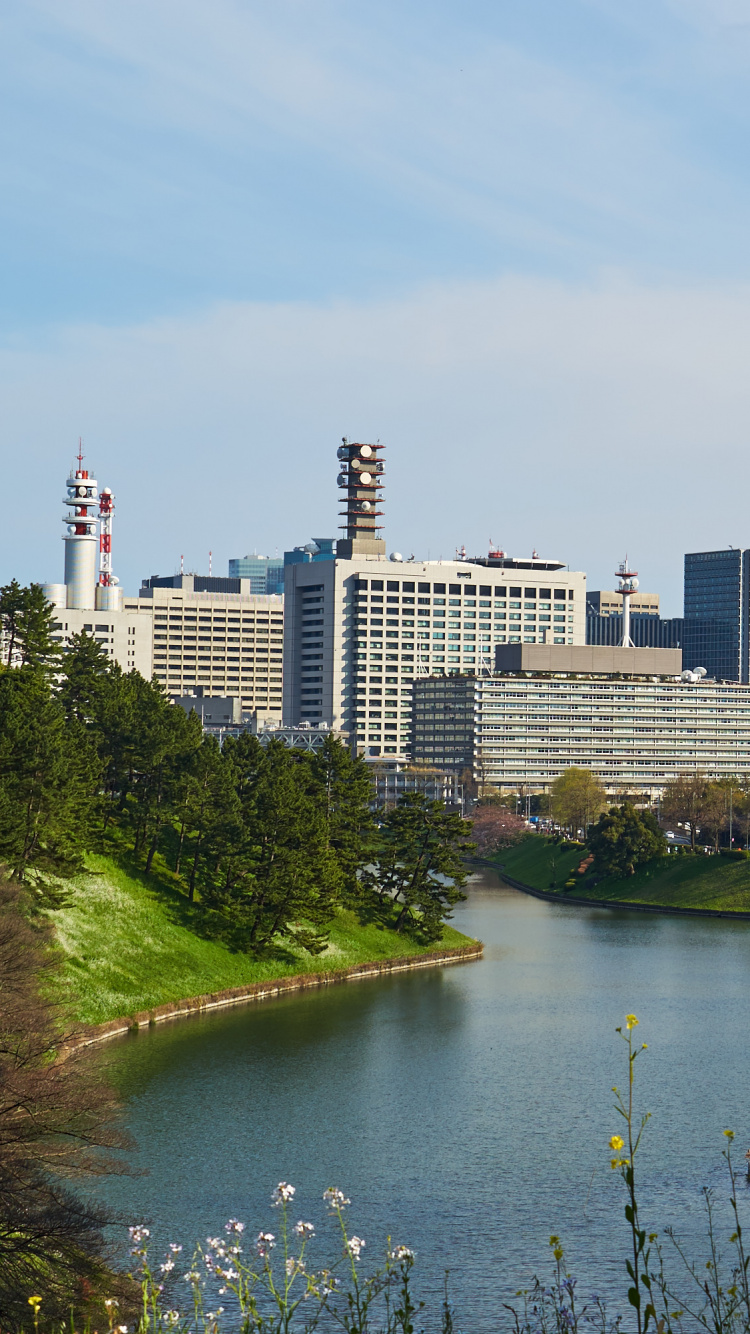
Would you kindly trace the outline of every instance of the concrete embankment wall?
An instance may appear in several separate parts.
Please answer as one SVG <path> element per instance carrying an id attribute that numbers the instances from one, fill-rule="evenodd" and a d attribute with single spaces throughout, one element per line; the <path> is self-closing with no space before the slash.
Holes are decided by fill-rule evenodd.
<path id="1" fill-rule="evenodd" d="M 72 1036 L 66 1047 L 68 1052 L 174 1019 L 225 1008 L 230 1006 L 269 999 L 290 993 L 394 973 L 476 960 L 483 955 L 483 943 L 477 942 L 464 947 L 432 951 L 425 954 L 368 962 L 337 970 L 305 973 L 228 989 L 170 1003 L 84 1029 Z"/>

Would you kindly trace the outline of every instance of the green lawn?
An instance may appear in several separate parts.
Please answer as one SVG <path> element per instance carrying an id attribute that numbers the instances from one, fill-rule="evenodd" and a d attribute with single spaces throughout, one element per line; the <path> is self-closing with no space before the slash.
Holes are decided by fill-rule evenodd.
<path id="1" fill-rule="evenodd" d="M 182 893 L 157 876 L 145 876 L 108 857 L 91 855 L 87 859 L 88 872 L 66 889 L 66 904 L 49 913 L 64 960 L 58 987 L 80 1022 L 97 1023 L 205 993 L 293 974 L 337 969 L 367 961 L 424 953 L 432 948 L 462 946 L 470 943 L 467 937 L 446 926 L 441 945 L 427 947 L 376 924 L 361 924 L 352 912 L 341 912 L 334 921 L 329 945 L 324 953 L 314 957 L 281 941 L 277 955 L 259 960 L 207 935 L 201 910 L 190 904 Z"/>
<path id="2" fill-rule="evenodd" d="M 570 893 L 577 897 L 617 900 L 667 906 L 750 911 L 750 861 L 734 860 L 719 856 L 679 856 L 672 854 L 641 866 L 634 875 L 625 879 L 603 878 L 594 888 L 585 888 L 583 879 Z M 540 889 L 550 890 L 553 877 L 552 861 L 554 853 L 553 840 L 537 835 L 531 835 L 514 848 L 499 853 L 495 859 L 514 879 Z M 564 852 L 557 851 L 557 886 L 561 887 L 568 875 L 586 855 L 579 850 Z"/>

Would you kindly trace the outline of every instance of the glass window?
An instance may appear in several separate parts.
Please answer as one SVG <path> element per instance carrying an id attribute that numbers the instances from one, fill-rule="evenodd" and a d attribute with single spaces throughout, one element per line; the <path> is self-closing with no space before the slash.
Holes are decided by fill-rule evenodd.
<path id="1" fill-rule="evenodd" d="M 525 598 L 531 598 L 536 599 L 537 593 L 536 588 L 525 587 Z"/>

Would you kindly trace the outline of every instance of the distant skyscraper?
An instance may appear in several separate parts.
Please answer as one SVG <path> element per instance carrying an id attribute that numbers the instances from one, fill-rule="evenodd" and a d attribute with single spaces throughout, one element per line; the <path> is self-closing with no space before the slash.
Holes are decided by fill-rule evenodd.
<path id="1" fill-rule="evenodd" d="M 229 579 L 250 579 L 250 591 L 254 594 L 284 594 L 284 559 L 279 557 L 272 558 L 254 553 L 241 558 L 229 559 L 228 568 Z"/>
<path id="2" fill-rule="evenodd" d="M 683 664 L 688 669 L 703 665 L 711 677 L 748 682 L 748 636 L 750 581 L 750 549 L 729 548 L 724 550 L 685 554 L 684 594 Z"/>

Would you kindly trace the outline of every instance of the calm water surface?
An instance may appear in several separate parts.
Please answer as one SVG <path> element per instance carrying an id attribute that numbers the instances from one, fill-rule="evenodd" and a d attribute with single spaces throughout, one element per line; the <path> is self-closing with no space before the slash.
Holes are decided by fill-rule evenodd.
<path id="1" fill-rule="evenodd" d="M 421 1287 L 437 1291 L 448 1267 L 456 1305 L 466 1331 L 496 1328 L 499 1303 L 535 1270 L 546 1271 L 549 1232 L 561 1233 L 584 1291 L 617 1289 L 624 1246 L 621 1184 L 608 1165 L 607 1138 L 619 1128 L 610 1087 L 627 1079 L 623 1051 L 613 1031 L 628 1010 L 637 1012 L 649 1050 L 639 1062 L 640 1099 L 653 1114 L 641 1166 L 648 1224 L 674 1223 L 688 1237 L 701 1230 L 701 1185 L 721 1185 L 720 1154 L 726 1125 L 736 1130 L 739 1158 L 750 1143 L 750 925 L 551 906 L 502 886 L 491 871 L 472 878 L 469 900 L 455 912 L 457 928 L 486 942 L 483 961 L 336 987 L 160 1027 L 113 1045 L 105 1057 L 127 1101 L 127 1123 L 139 1144 L 134 1163 L 148 1174 L 106 1184 L 107 1198 L 129 1219 L 149 1219 L 157 1245 L 180 1240 L 187 1250 L 235 1215 L 256 1231 L 276 1220 L 268 1207 L 269 1189 L 282 1178 L 297 1185 L 298 1216 L 324 1224 L 320 1198 L 327 1185 L 338 1184 L 352 1197 L 352 1223 L 374 1261 L 386 1235 L 417 1248 Z"/>

